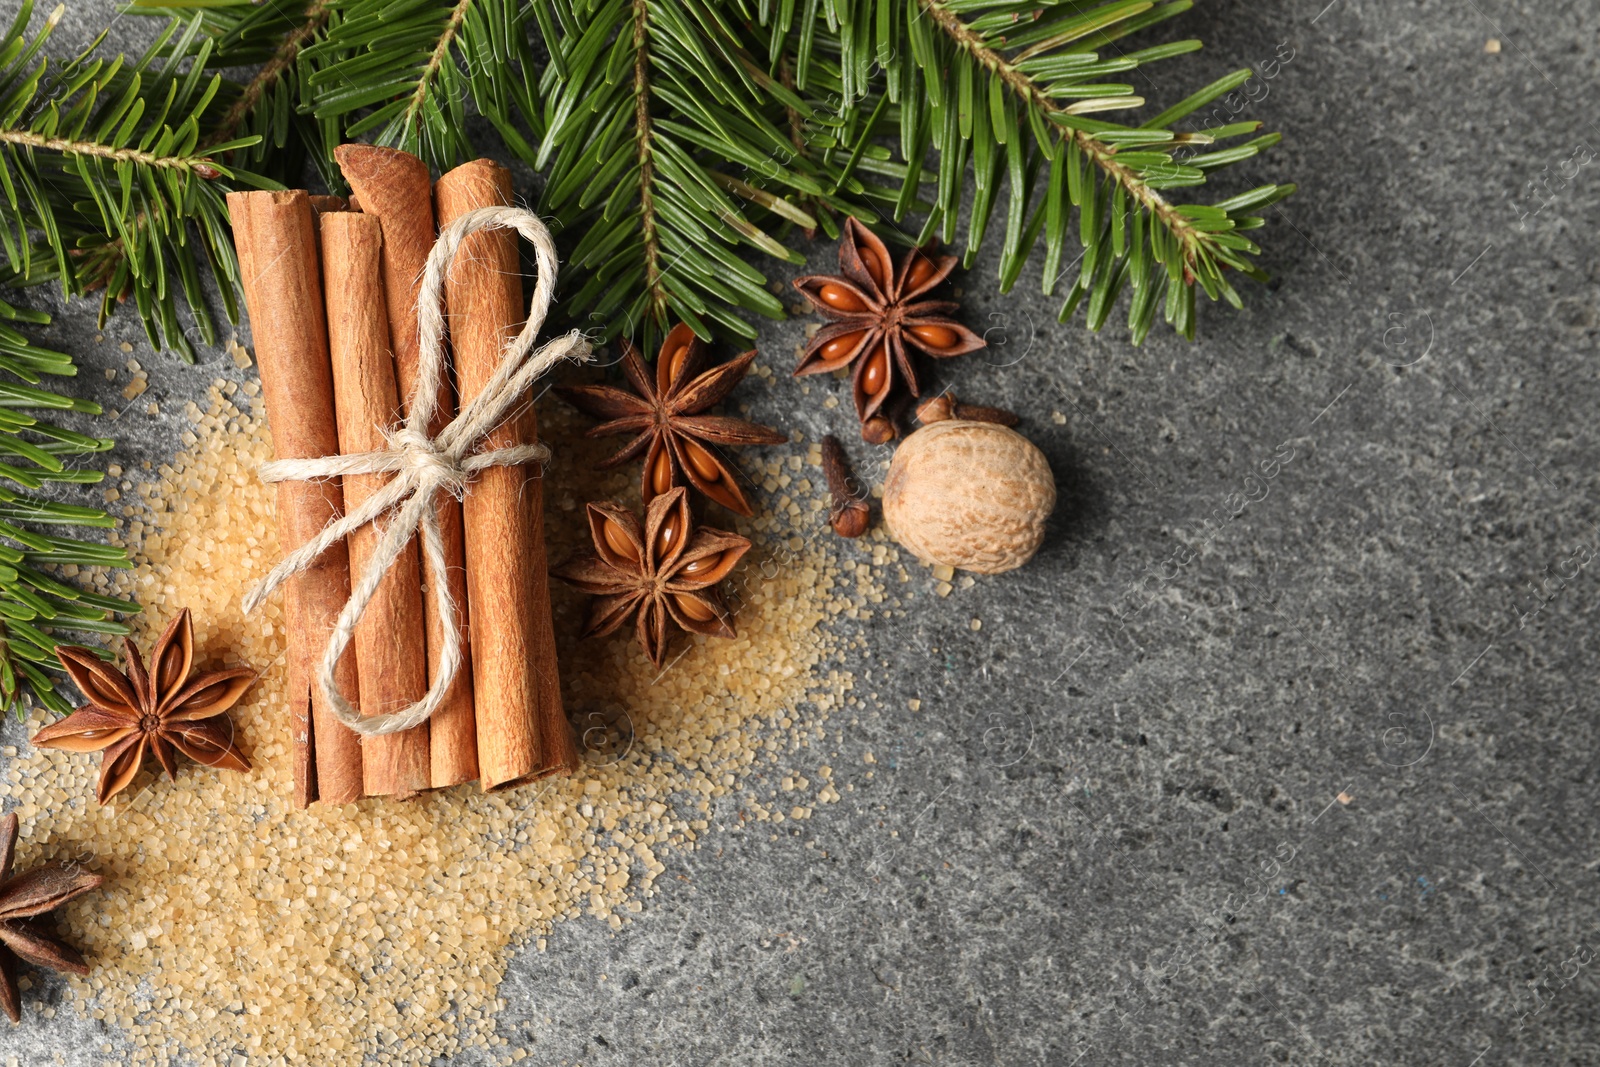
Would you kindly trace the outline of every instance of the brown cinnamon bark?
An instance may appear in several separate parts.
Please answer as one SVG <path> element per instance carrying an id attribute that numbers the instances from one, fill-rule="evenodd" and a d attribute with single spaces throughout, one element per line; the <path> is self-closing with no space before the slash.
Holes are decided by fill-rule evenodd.
<path id="1" fill-rule="evenodd" d="M 381 221 L 383 240 L 381 263 L 390 339 L 404 410 L 408 410 L 417 385 L 419 354 L 416 301 L 423 269 L 435 237 L 432 184 L 426 164 L 408 153 L 380 146 L 349 144 L 335 148 L 335 158 L 366 214 Z M 478 777 L 476 730 L 471 669 L 460 669 L 443 703 L 430 719 L 431 786 L 438 789 L 470 781 Z M 441 494 L 437 502 L 448 573 L 448 593 L 456 604 L 464 666 L 471 664 L 461 506 L 454 498 Z M 423 572 L 430 685 L 443 639 L 440 593 Z M 454 394 L 448 374 L 443 378 L 429 435 L 436 435 L 456 412 Z"/>
<path id="2" fill-rule="evenodd" d="M 480 778 L 484 789 L 501 788 L 576 768 L 577 756 L 562 708 L 549 601 L 543 522 L 541 471 L 532 464 L 522 467 L 490 467 L 469 485 L 464 504 L 466 561 L 471 617 Z M 448 321 L 462 405 L 478 394 L 494 371 L 506 342 L 517 333 L 524 317 L 515 232 L 499 230 L 471 235 L 457 254 L 446 281 Z M 440 178 L 434 190 L 441 227 L 475 208 L 510 204 L 510 172 L 486 159 L 458 166 Z M 497 448 L 536 440 L 537 426 L 531 403 L 492 434 L 484 447 Z"/>
<path id="3" fill-rule="evenodd" d="M 352 454 L 388 448 L 383 432 L 399 423 L 399 409 L 379 265 L 382 232 L 379 220 L 369 215 L 339 211 L 320 219 L 326 284 L 326 306 L 340 452 Z M 391 714 L 423 698 L 427 689 L 426 650 L 418 547 L 415 537 L 384 575 L 354 634 L 363 715 Z M 370 796 L 410 796 L 430 786 L 429 723 L 425 722 L 407 731 L 366 737 L 362 745 L 364 792 Z M 348 537 L 352 581 L 362 574 L 375 554 L 380 533 L 369 523 Z M 343 477 L 346 508 L 354 510 L 381 488 L 393 475 L 368 474 Z"/>
<path id="4" fill-rule="evenodd" d="M 230 192 L 228 204 L 275 452 L 279 459 L 318 458 L 339 453 L 316 231 L 307 194 L 302 191 Z M 334 546 L 287 583 L 283 617 L 288 643 L 286 690 L 291 713 L 296 807 L 304 807 L 316 799 L 335 806 L 353 802 L 363 794 L 360 739 L 334 717 L 313 677 L 338 614 L 349 593 L 349 567 L 345 546 Z M 306 543 L 342 512 L 343 496 L 338 479 L 284 482 L 278 487 L 278 518 L 281 547 L 286 554 Z M 355 654 L 348 653 L 337 663 L 336 678 L 342 691 L 353 699 L 359 694 Z"/>

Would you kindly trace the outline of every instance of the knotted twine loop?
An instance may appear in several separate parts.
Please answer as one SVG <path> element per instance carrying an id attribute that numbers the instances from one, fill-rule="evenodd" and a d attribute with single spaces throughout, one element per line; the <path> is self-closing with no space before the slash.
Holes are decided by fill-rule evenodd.
<path id="1" fill-rule="evenodd" d="M 489 206 L 464 215 L 442 230 L 427 260 L 418 297 L 419 375 L 406 423 L 385 433 L 388 449 L 357 454 L 268 462 L 259 471 L 264 482 L 333 478 L 351 474 L 393 473 L 394 477 L 351 512 L 325 526 L 318 536 L 282 560 L 244 600 L 244 611 L 253 612 L 282 582 L 308 568 L 321 554 L 359 528 L 395 510 L 394 516 L 380 526 L 377 545 L 337 620 L 315 679 L 337 718 L 362 736 L 382 735 L 407 730 L 427 720 L 441 704 L 462 664 L 458 619 L 459 607 L 450 596 L 437 501 L 441 491 L 460 498 L 474 475 L 485 468 L 547 461 L 551 453 L 543 444 L 526 444 L 485 451 L 474 450 L 524 402 L 532 383 L 564 359 L 587 362 L 591 347 L 576 330 L 532 350 L 554 295 L 558 261 L 551 235 L 536 215 L 517 208 Z M 529 316 L 520 334 L 507 346 L 490 381 L 435 438 L 428 435 L 444 373 L 442 292 L 447 271 L 465 238 L 478 230 L 513 228 L 534 246 L 537 275 Z M 423 699 L 397 712 L 365 717 L 340 692 L 333 676 L 335 667 L 384 576 L 420 529 L 427 573 L 438 602 L 444 641 L 431 685 Z"/>

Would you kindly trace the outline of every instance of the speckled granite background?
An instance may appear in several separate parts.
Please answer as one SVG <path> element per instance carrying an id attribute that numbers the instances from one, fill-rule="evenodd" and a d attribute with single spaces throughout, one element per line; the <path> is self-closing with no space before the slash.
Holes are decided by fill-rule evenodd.
<path id="1" fill-rule="evenodd" d="M 1162 65 L 1146 95 L 1168 101 L 1242 64 L 1264 74 L 1249 114 L 1284 132 L 1285 144 L 1231 180 L 1301 182 L 1262 235 L 1272 286 L 1246 288 L 1246 311 L 1207 308 L 1194 346 L 1157 331 L 1139 351 L 1115 325 L 1099 337 L 1054 321 L 1057 301 L 1037 297 L 1037 267 L 1008 298 L 993 293 L 991 257 L 966 282 L 968 323 L 991 331 L 992 351 L 938 369 L 968 399 L 1016 407 L 1057 471 L 1062 499 L 1045 552 L 1026 570 L 938 598 L 920 569 L 907 618 L 873 623 L 855 673 L 878 699 L 801 757 L 857 789 L 807 820 L 745 832 L 729 810 L 699 852 L 670 855 L 663 890 L 620 932 L 594 921 L 569 921 L 514 966 L 500 1031 L 542 1063 L 1150 1065 L 1569 1065 L 1600 1063 L 1597 999 L 1596 619 L 1600 376 L 1593 363 L 1600 281 L 1596 39 L 1600 10 L 1579 2 L 1293 0 L 1203 3 L 1173 29 L 1209 42 L 1203 55 Z M 193 369 L 148 352 L 132 316 L 119 316 L 96 345 L 91 306 L 72 306 L 43 337 L 83 359 L 86 386 L 123 405 L 98 371 L 140 358 L 152 387 L 115 425 L 124 466 L 175 451 L 181 416 L 142 414 L 150 400 L 174 413 L 231 362 Z M 43 982 L 20 1029 L 0 1028 L 0 1062 L 98 1064 L 121 1040 L 62 1011 L 45 1021 L 33 1010 L 64 990 Z M 745 387 L 757 416 L 814 434 L 851 427 L 780 377 L 777 388 Z M 100 0 L 75 0 L 67 39 L 86 40 L 115 13 Z M 803 324 L 765 326 L 760 345 L 786 366 Z M 151 26 L 125 16 L 111 41 L 136 48 Z"/>

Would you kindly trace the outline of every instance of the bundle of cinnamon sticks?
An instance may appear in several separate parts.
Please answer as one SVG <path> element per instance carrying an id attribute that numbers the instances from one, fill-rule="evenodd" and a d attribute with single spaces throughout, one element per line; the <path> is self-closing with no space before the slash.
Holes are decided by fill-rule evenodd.
<path id="1" fill-rule="evenodd" d="M 456 603 L 465 664 L 433 717 L 409 731 L 363 738 L 336 718 L 313 677 L 334 624 L 378 538 L 368 525 L 290 580 L 284 609 L 289 641 L 288 688 L 294 740 L 296 805 L 349 803 L 364 796 L 406 796 L 476 780 L 489 791 L 576 769 L 576 753 L 561 703 L 548 594 L 540 475 L 537 465 L 489 467 L 473 478 L 462 501 L 439 500 L 449 589 L 429 588 L 414 541 L 382 580 L 334 674 L 338 687 L 367 716 L 389 713 L 416 702 L 427 691 L 443 638 L 441 596 Z M 348 200 L 293 191 L 233 192 L 228 199 L 266 407 L 278 459 L 303 459 L 376 450 L 403 420 L 418 381 L 417 293 L 437 228 L 474 209 L 510 203 L 510 172 L 487 159 L 465 164 L 432 181 L 426 164 L 405 152 L 369 145 L 344 145 L 335 157 L 354 194 Z M 447 319 L 454 375 L 443 380 L 432 435 L 483 388 L 525 316 L 515 234 L 501 229 L 470 235 L 446 278 Z M 388 475 L 364 474 L 335 479 L 281 482 L 277 493 L 280 537 L 285 554 L 310 541 L 327 523 L 381 489 Z M 485 441 L 487 449 L 534 442 L 537 430 L 531 402 Z"/>

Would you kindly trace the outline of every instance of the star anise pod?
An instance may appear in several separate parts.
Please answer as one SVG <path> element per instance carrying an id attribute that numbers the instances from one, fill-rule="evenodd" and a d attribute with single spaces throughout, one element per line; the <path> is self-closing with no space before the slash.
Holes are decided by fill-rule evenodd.
<path id="1" fill-rule="evenodd" d="M 247 772 L 251 763 L 236 745 L 232 722 L 226 714 L 259 675 L 250 668 L 224 669 L 190 677 L 193 660 L 193 628 L 187 608 L 168 627 L 154 647 L 149 671 L 132 639 L 125 640 L 127 674 L 115 670 L 89 649 L 66 645 L 57 649 L 58 660 L 89 703 L 38 732 L 32 739 L 35 744 L 78 752 L 104 751 L 97 798 L 102 805 L 133 781 L 150 751 L 171 777 L 176 778 L 175 750 L 202 764 Z"/>
<path id="2" fill-rule="evenodd" d="M 722 637 L 735 637 L 732 615 L 717 588 L 751 546 L 750 540 L 721 530 L 694 526 L 686 489 L 677 486 L 651 500 L 642 529 L 632 512 L 612 502 L 590 503 L 587 509 L 595 553 L 572 560 L 553 570 L 554 575 L 595 597 L 589 606 L 583 637 L 610 634 L 633 617 L 640 645 L 658 669 L 665 661 L 669 621 L 687 631 Z"/>
<path id="3" fill-rule="evenodd" d="M 949 316 L 959 305 L 953 301 L 922 299 L 945 280 L 958 262 L 956 256 L 936 256 L 933 243 L 907 252 L 896 272 L 887 246 L 861 222 L 848 217 L 839 246 L 840 275 L 814 275 L 797 278 L 793 284 L 822 314 L 835 321 L 815 334 L 795 371 L 796 376 L 834 371 L 855 364 L 851 390 L 864 432 L 891 394 L 898 378 L 903 378 L 913 396 L 921 395 L 908 344 L 935 358 L 948 358 L 984 348 L 985 340 Z"/>
<path id="4" fill-rule="evenodd" d="M 87 975 L 90 971 L 81 953 L 53 937 L 47 914 L 102 884 L 103 878 L 69 862 L 49 864 L 14 876 L 12 871 L 19 821 L 15 812 L 0 819 L 0 1004 L 14 1024 L 21 1021 L 18 959 L 41 967 Z"/>
<path id="5" fill-rule="evenodd" d="M 687 324 L 680 324 L 668 333 L 657 357 L 653 374 L 635 348 L 624 339 L 622 366 L 634 392 L 603 385 L 559 387 L 556 391 L 577 409 L 604 421 L 587 432 L 590 437 L 629 433 L 637 435 L 626 446 L 598 466 L 604 470 L 645 454 L 641 493 L 645 505 L 675 486 L 689 484 L 706 497 L 742 515 L 753 514 L 739 483 L 739 472 L 723 460 L 714 445 L 779 444 L 789 439 L 774 429 L 733 417 L 704 415 L 706 410 L 723 400 L 746 374 L 757 353 L 753 350 L 701 373 L 706 347 Z"/>

